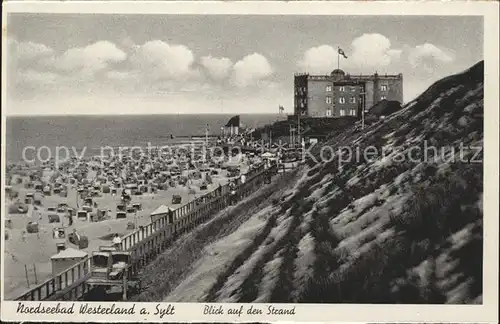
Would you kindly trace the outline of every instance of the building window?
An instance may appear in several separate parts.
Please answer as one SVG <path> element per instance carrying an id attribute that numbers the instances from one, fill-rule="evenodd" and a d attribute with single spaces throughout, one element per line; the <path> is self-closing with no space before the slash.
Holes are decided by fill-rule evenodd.
<path id="1" fill-rule="evenodd" d="M 331 117 L 332 113 L 332 110 L 331 109 L 327 109 L 326 111 L 326 115 L 327 117 Z"/>
<path id="2" fill-rule="evenodd" d="M 331 92 L 332 90 L 332 86 L 328 85 L 327 87 L 326 85 L 326 92 Z"/>
<path id="3" fill-rule="evenodd" d="M 340 92 L 344 92 L 345 91 L 345 87 L 344 86 L 340 86 L 339 89 Z"/>
<path id="4" fill-rule="evenodd" d="M 356 87 L 352 86 L 354 87 L 351 87 L 351 92 L 355 92 L 356 91 Z"/>
<path id="5" fill-rule="evenodd" d="M 356 103 L 356 98 L 354 97 L 350 97 L 350 103 Z"/>
<path id="6" fill-rule="evenodd" d="M 332 97 L 331 96 L 327 96 L 326 98 L 326 102 L 327 104 L 331 104 L 332 102 Z"/>
<path id="7" fill-rule="evenodd" d="M 306 92 L 306 87 L 302 87 L 302 91 L 305 92 Z"/>
<path id="8" fill-rule="evenodd" d="M 350 115 L 352 116 L 356 116 L 356 110 L 354 109 L 350 109 Z"/>
<path id="9" fill-rule="evenodd" d="M 386 100 L 386 96 L 381 96 L 381 100 Z"/>
<path id="10" fill-rule="evenodd" d="M 345 111 L 346 110 L 342 109 L 340 111 L 340 116 L 345 116 Z"/>
<path id="11" fill-rule="evenodd" d="M 381 87 L 381 91 L 387 91 L 388 89 L 387 85 L 382 85 Z"/>
<path id="12" fill-rule="evenodd" d="M 345 102 L 345 98 L 344 97 L 340 97 L 339 99 L 339 103 L 344 104 Z"/>

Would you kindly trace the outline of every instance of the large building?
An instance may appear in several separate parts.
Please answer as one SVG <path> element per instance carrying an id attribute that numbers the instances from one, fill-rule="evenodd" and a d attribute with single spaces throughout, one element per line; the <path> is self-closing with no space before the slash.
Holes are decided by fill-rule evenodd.
<path id="1" fill-rule="evenodd" d="M 364 108 L 365 112 L 381 100 L 396 101 L 403 103 L 403 78 L 402 74 L 392 75 L 380 75 L 376 73 L 372 75 L 350 75 L 339 69 L 336 69 L 329 75 L 296 74 L 294 80 L 294 114 L 306 117 L 329 117 L 334 118 L 346 116 L 359 116 Z"/>

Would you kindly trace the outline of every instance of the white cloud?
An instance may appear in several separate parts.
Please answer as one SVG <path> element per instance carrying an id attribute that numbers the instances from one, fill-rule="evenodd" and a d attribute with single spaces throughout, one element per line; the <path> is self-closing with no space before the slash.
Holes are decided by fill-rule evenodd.
<path id="1" fill-rule="evenodd" d="M 451 63 L 454 59 L 452 55 L 447 53 L 441 49 L 434 45 L 429 43 L 424 43 L 426 44 L 418 45 L 414 48 L 410 50 L 408 57 L 410 64 L 415 68 L 421 67 L 427 70 L 432 71 L 435 67 L 441 63 Z"/>
<path id="2" fill-rule="evenodd" d="M 273 70 L 270 64 L 266 58 L 262 55 L 257 53 L 252 54 L 248 55 L 234 64 L 233 69 L 232 82 L 235 86 L 240 87 L 244 87 L 253 85 L 258 84 L 258 82 L 271 76 L 273 72 Z"/>
<path id="3" fill-rule="evenodd" d="M 221 80 L 227 77 L 233 64 L 231 60 L 225 57 L 221 58 L 215 58 L 210 56 L 206 56 L 201 58 L 201 63 L 204 67 L 209 73 L 211 77 L 217 80 Z"/>
<path id="4" fill-rule="evenodd" d="M 372 33 L 374 34 L 364 34 L 352 41 L 352 47 L 353 51 L 352 56 L 352 62 L 358 66 L 369 67 L 383 67 L 389 65 L 393 60 L 401 55 L 401 51 L 392 49 L 390 40 L 386 37 L 380 34 Z"/>
<path id="5" fill-rule="evenodd" d="M 15 46 L 15 50 L 18 60 L 28 61 L 50 56 L 54 53 L 53 49 L 43 44 L 31 42 L 18 42 L 14 40 L 11 44 Z"/>
<path id="6" fill-rule="evenodd" d="M 134 73 L 129 72 L 125 71 L 116 71 L 112 70 L 114 71 L 108 71 L 106 75 L 107 75 L 108 79 L 121 81 L 125 80 L 129 80 L 135 76 Z"/>
<path id="7" fill-rule="evenodd" d="M 359 72 L 373 71 L 374 69 L 386 67 L 392 64 L 400 58 L 403 51 L 400 49 L 393 48 L 389 39 L 383 35 L 374 33 L 372 34 L 365 34 L 353 40 L 350 48 L 345 48 L 340 46 L 345 52 L 349 59 L 340 58 L 342 67 L 352 72 L 356 71 Z M 298 63 L 298 67 L 305 72 L 320 74 L 328 74 L 338 65 L 337 58 L 338 58 L 337 49 L 329 45 L 321 45 L 321 46 L 310 48 L 305 52 L 303 57 Z"/>
<path id="8" fill-rule="evenodd" d="M 298 65 L 301 70 L 305 72 L 316 74 L 326 74 L 332 71 L 337 63 L 337 50 L 331 46 L 327 45 L 320 45 L 322 46 L 314 47 L 309 49 L 304 53 L 304 57 L 299 61 Z"/>
<path id="9" fill-rule="evenodd" d="M 84 76 L 91 76 L 95 73 L 108 67 L 109 64 L 124 61 L 127 57 L 126 53 L 116 47 L 116 45 L 107 41 L 100 41 L 83 48 L 73 48 L 68 50 L 59 57 L 54 63 L 57 68 L 66 72 L 74 72 Z"/>
<path id="10" fill-rule="evenodd" d="M 21 83 L 33 85 L 44 85 L 53 83 L 59 78 L 56 74 L 48 72 L 42 72 L 30 69 L 19 72 L 18 79 L 17 81 Z"/>
<path id="11" fill-rule="evenodd" d="M 194 54 L 190 49 L 183 45 L 171 45 L 159 40 L 150 41 L 137 48 L 136 53 L 132 56 L 131 61 L 135 68 L 143 72 L 147 78 L 154 80 L 173 78 L 180 78 L 196 74 L 192 69 L 192 65 L 194 61 Z"/>

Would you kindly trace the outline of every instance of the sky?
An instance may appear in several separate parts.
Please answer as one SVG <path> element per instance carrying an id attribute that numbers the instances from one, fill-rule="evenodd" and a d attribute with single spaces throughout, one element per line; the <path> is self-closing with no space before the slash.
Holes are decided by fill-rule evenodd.
<path id="1" fill-rule="evenodd" d="M 279 104 L 289 113 L 293 112 L 293 73 L 328 74 L 340 64 L 340 68 L 351 74 L 403 74 L 404 102 L 410 101 L 434 82 L 445 76 L 463 71 L 483 59 L 483 17 L 463 16 L 384 16 L 188 15 L 44 14 L 10 14 L 7 19 L 7 102 L 6 115 L 105 114 L 133 114 L 278 113 Z M 337 47 L 342 48 L 348 57 L 337 62 Z"/>

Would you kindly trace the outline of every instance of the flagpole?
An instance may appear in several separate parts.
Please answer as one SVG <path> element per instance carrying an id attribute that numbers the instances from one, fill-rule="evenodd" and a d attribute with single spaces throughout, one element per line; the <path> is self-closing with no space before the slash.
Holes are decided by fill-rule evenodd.
<path id="1" fill-rule="evenodd" d="M 337 69 L 340 69 L 339 65 L 340 59 L 340 47 L 338 47 L 337 54 L 338 61 L 337 59 L 338 62 Z"/>

